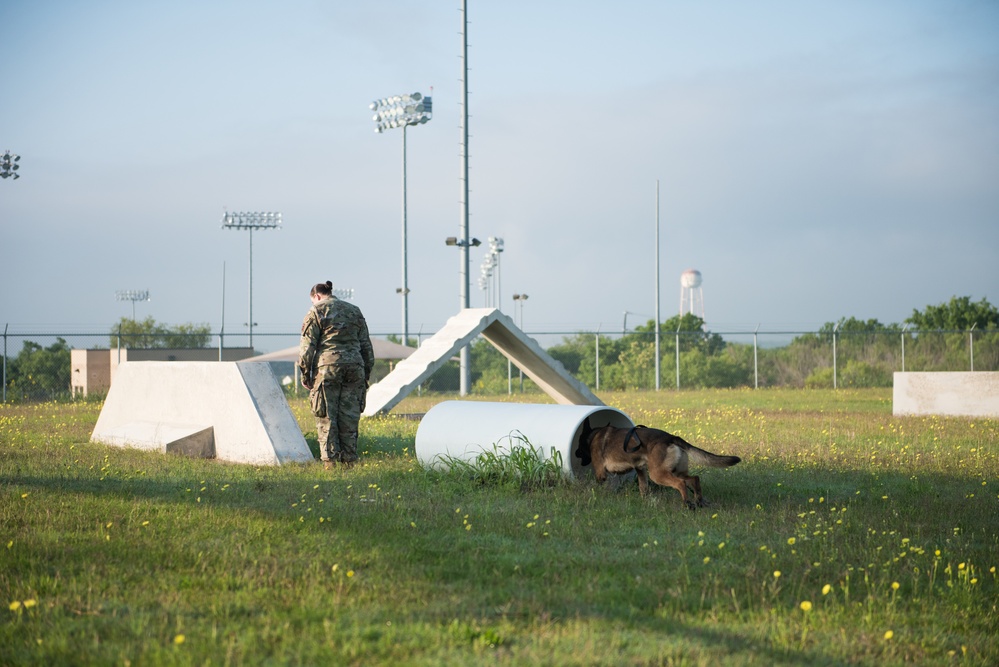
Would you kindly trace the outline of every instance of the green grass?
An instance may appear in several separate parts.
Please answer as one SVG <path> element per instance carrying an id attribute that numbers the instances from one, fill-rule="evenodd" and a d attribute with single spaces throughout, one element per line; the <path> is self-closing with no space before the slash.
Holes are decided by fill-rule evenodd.
<path id="1" fill-rule="evenodd" d="M 616 491 L 588 480 L 569 484 L 519 484 L 423 470 L 413 457 L 417 421 L 390 416 L 362 421 L 362 466 L 328 473 L 319 464 L 264 468 L 154 454 L 88 444 L 99 404 L 0 405 L 0 664 L 325 664 L 766 665 L 999 664 L 999 421 L 982 419 L 894 418 L 888 390 L 710 390 L 602 394 L 603 399 L 641 423 L 672 431 L 710 450 L 744 458 L 735 468 L 702 472 L 703 489 L 713 507 L 688 512 L 674 490 L 659 488 L 646 500 L 629 484 Z M 394 412 L 423 413 L 439 398 L 409 397 Z M 291 406 L 314 447 L 314 427 L 303 399 Z M 506 395 L 492 400 L 548 400 Z"/>

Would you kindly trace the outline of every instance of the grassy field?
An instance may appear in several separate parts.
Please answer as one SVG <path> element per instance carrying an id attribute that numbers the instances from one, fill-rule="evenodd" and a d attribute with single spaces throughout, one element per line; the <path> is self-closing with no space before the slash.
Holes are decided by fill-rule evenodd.
<path id="1" fill-rule="evenodd" d="M 710 509 L 684 510 L 674 489 L 660 489 L 644 500 L 633 483 L 615 490 L 588 480 L 543 486 L 485 484 L 465 476 L 423 470 L 413 457 L 417 421 L 393 415 L 362 421 L 362 466 L 328 473 L 317 464 L 263 468 L 89 445 L 99 404 L 0 405 L 0 664 L 243 665 L 269 664 L 402 665 L 512 664 L 577 665 L 999 665 L 999 424 L 996 420 L 892 417 L 890 390 L 712 391 L 604 394 L 603 399 L 641 423 L 670 430 L 707 449 L 744 458 L 740 466 L 701 473 Z M 304 400 L 291 405 L 311 445 L 316 437 Z M 395 413 L 423 413 L 438 399 L 410 397 Z"/>

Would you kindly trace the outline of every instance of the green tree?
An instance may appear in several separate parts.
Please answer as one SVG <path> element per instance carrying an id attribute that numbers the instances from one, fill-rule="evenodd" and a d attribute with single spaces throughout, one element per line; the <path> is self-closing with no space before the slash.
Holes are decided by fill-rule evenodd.
<path id="1" fill-rule="evenodd" d="M 679 342 L 681 354 L 687 351 L 696 349 L 709 356 L 720 353 L 726 345 L 722 337 L 718 334 L 710 333 L 704 329 L 705 322 L 702 318 L 691 313 L 687 313 L 671 317 L 660 324 L 660 348 L 662 352 L 664 342 L 668 345 L 670 350 L 675 352 L 676 337 L 679 332 Z M 633 335 L 640 336 L 644 340 L 654 345 L 655 322 L 650 319 L 646 324 L 637 326 Z"/>
<path id="2" fill-rule="evenodd" d="M 681 354 L 680 372 L 682 385 L 686 387 L 702 387 L 729 388 L 752 385 L 752 373 L 751 358 L 747 358 L 743 351 L 733 347 L 730 351 L 728 347 L 719 354 L 709 355 L 696 348 Z"/>
<path id="3" fill-rule="evenodd" d="M 206 324 L 197 325 L 189 323 L 170 327 L 157 323 L 151 316 L 139 322 L 123 316 L 120 321 L 111 328 L 110 343 L 112 348 L 118 347 L 120 337 L 121 347 L 141 349 L 156 348 L 199 348 L 208 347 L 211 339 L 210 327 Z"/>
<path id="4" fill-rule="evenodd" d="M 506 393 L 510 387 L 510 372 L 512 372 L 515 391 L 520 392 L 520 374 L 516 366 L 509 366 L 507 358 L 489 341 L 480 337 L 471 345 L 471 372 L 472 388 L 474 393 L 493 394 L 499 394 Z M 524 392 L 536 392 L 540 389 L 525 376 L 524 385 Z"/>
<path id="5" fill-rule="evenodd" d="M 907 370 L 932 371 L 944 371 L 967 370 L 970 365 L 970 346 L 972 337 L 975 343 L 975 370 L 994 370 L 999 363 L 999 311 L 984 298 L 977 302 L 972 302 L 969 296 L 951 298 L 947 303 L 927 306 L 924 312 L 914 310 L 912 316 L 906 320 L 919 334 L 908 338 L 913 342 L 907 349 Z"/>
<path id="6" fill-rule="evenodd" d="M 916 329 L 922 331 L 932 331 L 936 330 L 951 331 L 969 331 L 973 326 L 978 330 L 999 328 L 999 311 L 984 298 L 977 302 L 972 302 L 969 296 L 958 297 L 954 296 L 947 303 L 934 306 L 929 304 L 924 311 L 914 310 L 912 315 L 906 321 Z"/>
<path id="7" fill-rule="evenodd" d="M 18 356 L 11 360 L 8 372 L 8 388 L 15 393 L 20 393 L 22 398 L 35 399 L 39 398 L 54 399 L 68 394 L 70 389 L 71 361 L 70 348 L 65 340 L 60 337 L 53 344 L 46 348 L 32 341 L 25 341 L 22 349 Z"/>

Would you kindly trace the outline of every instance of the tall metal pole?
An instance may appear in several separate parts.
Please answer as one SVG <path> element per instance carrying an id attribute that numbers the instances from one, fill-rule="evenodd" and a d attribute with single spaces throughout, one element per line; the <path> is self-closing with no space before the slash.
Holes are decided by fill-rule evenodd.
<path id="1" fill-rule="evenodd" d="M 655 271 L 655 318 L 656 322 L 655 331 L 655 387 L 656 391 L 660 390 L 660 316 L 660 210 L 659 181 L 657 178 L 656 187 L 656 231 L 655 238 L 656 250 L 655 254 L 656 258 Z"/>
<path id="2" fill-rule="evenodd" d="M 374 101 L 368 107 L 375 112 L 373 119 L 376 124 L 375 132 L 379 134 L 389 129 L 402 127 L 402 135 L 402 286 L 396 289 L 396 293 L 402 294 L 402 344 L 408 346 L 409 327 L 408 320 L 408 242 L 407 134 L 407 128 L 411 125 L 426 124 L 431 118 L 432 98 L 423 96 L 419 91 L 411 94 L 393 96 Z"/>
<path id="3" fill-rule="evenodd" d="M 225 278 L 226 280 L 225 262 L 223 262 L 221 304 L 221 318 L 219 336 L 219 362 L 223 361 L 224 337 L 225 304 Z"/>
<path id="4" fill-rule="evenodd" d="M 280 228 L 282 224 L 282 214 L 274 212 L 239 212 L 230 213 L 226 211 L 223 216 L 222 227 L 232 229 L 245 229 L 249 231 L 249 253 L 248 304 L 249 320 L 247 324 L 249 328 L 249 347 L 253 349 L 253 329 L 255 325 L 253 318 L 253 312 L 252 308 L 253 302 L 252 294 L 253 278 L 253 255 L 252 234 L 255 229 L 269 229 Z"/>
<path id="5" fill-rule="evenodd" d="M 408 258 L 407 245 L 408 241 L 407 224 L 407 126 L 403 124 L 402 131 L 402 243 L 402 323 L 403 327 L 402 336 L 402 344 L 408 346 L 409 327 L 408 322 Z"/>
<path id="6" fill-rule="evenodd" d="M 470 258 L 469 237 L 469 180 L 468 157 L 468 39 L 467 0 L 462 0 L 462 56 L 461 99 L 462 112 L 461 121 L 461 243 L 460 272 L 460 309 L 470 308 L 470 286 L 469 263 Z M 460 396 L 468 395 L 471 384 L 471 376 L 469 346 L 465 346 L 460 351 Z"/>
<path id="7" fill-rule="evenodd" d="M 249 287 L 248 291 L 249 295 L 249 319 L 248 323 L 249 329 L 249 348 L 253 351 L 253 329 L 254 325 L 252 304 L 253 304 L 252 292 L 253 280 L 253 250 L 252 239 L 253 227 L 249 228 Z"/>
<path id="8" fill-rule="evenodd" d="M 136 301 L 149 301 L 149 290 L 119 290 L 114 294 L 117 301 L 132 301 L 132 321 L 135 322 L 135 305 Z"/>

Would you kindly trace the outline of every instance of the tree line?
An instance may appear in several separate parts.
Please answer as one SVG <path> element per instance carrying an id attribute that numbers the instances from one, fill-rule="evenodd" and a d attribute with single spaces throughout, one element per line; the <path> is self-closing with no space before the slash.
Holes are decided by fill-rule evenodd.
<path id="1" fill-rule="evenodd" d="M 862 320 L 851 317 L 824 324 L 817 332 L 798 335 L 785 347 L 755 349 L 751 344 L 726 342 L 721 335 L 706 330 L 703 319 L 690 313 L 674 316 L 660 324 L 660 386 L 670 387 L 677 372 L 677 358 L 683 387 L 833 387 L 851 387 L 891 386 L 893 373 L 904 368 L 909 372 L 968 369 L 969 330 L 974 337 L 974 369 L 999 371 L 999 311 L 984 298 L 975 303 L 966 297 L 953 297 L 949 302 L 916 310 L 901 324 L 883 324 L 876 319 Z M 583 332 L 564 338 L 560 344 L 548 348 L 547 352 L 588 387 L 598 387 L 603 391 L 655 388 L 655 322 L 651 320 L 620 337 Z M 27 340 L 17 356 L 6 359 L 7 400 L 64 398 L 70 396 L 70 345 L 61 337 L 47 347 Z M 169 327 L 149 318 L 139 321 L 123 318 L 110 328 L 110 348 L 177 348 L 208 347 L 212 336 L 208 325 L 185 324 Z M 510 382 L 507 359 L 487 341 L 479 338 L 471 348 L 473 392 L 485 394 L 506 393 Z M 428 391 L 457 391 L 458 375 L 457 362 L 449 362 L 423 386 Z M 526 391 L 538 391 L 530 381 L 525 379 Z M 837 357 L 835 368 L 832 350 L 835 341 Z M 515 385 L 521 389 L 519 373 Z"/>
<path id="2" fill-rule="evenodd" d="M 999 371 L 999 311 L 985 299 L 974 303 L 970 297 L 953 297 L 949 302 L 916 310 L 902 324 L 884 324 L 875 319 L 863 320 L 850 317 L 826 323 L 817 332 L 798 335 L 788 345 L 776 348 L 756 348 L 751 344 L 727 342 L 720 335 L 706 330 L 703 319 L 690 313 L 674 316 L 660 324 L 660 386 L 673 386 L 678 360 L 682 387 L 834 387 L 891 387 L 894 372 L 902 370 L 911 371 L 968 370 L 968 331 L 975 332 L 974 369 Z M 650 321 L 619 337 L 588 333 L 565 337 L 562 343 L 548 348 L 547 352 L 588 387 L 598 387 L 607 391 L 655 388 L 655 321 Z M 508 387 L 507 360 L 485 340 L 479 340 L 473 347 L 472 377 L 475 389 L 484 393 L 506 392 Z M 833 341 L 837 347 L 834 367 Z"/>

